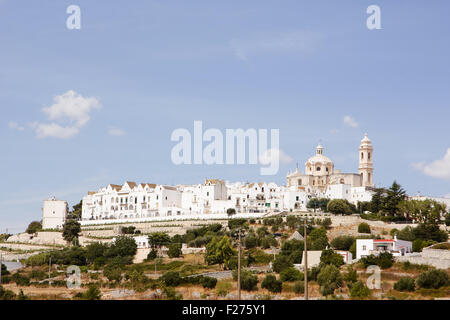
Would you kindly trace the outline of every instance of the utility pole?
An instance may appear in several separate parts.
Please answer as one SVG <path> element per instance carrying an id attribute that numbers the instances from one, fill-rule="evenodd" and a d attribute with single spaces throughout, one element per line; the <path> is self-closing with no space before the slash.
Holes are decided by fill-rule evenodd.
<path id="1" fill-rule="evenodd" d="M 50 286 L 51 271 L 51 256 L 49 259 L 49 267 L 48 282 Z"/>
<path id="2" fill-rule="evenodd" d="M 238 278 L 237 282 L 238 288 L 238 300 L 241 300 L 241 282 L 240 284 L 241 276 L 241 232 L 239 228 L 238 231 Z"/>
<path id="3" fill-rule="evenodd" d="M 304 251 L 305 255 L 304 264 L 304 282 L 305 280 L 304 287 L 304 294 L 305 300 L 308 300 L 308 265 L 307 261 L 308 257 L 307 252 L 307 239 L 306 224 L 307 220 L 305 217 L 304 226 Z"/>

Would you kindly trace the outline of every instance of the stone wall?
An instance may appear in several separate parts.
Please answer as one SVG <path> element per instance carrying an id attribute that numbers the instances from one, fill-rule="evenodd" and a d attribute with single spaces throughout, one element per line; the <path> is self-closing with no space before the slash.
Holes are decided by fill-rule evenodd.
<path id="1" fill-rule="evenodd" d="M 432 249 L 430 247 L 422 249 L 424 250 L 420 253 L 414 253 L 399 257 L 396 258 L 397 261 L 403 262 L 408 261 L 415 264 L 424 264 L 433 266 L 439 269 L 445 269 L 450 268 L 450 250 Z"/>

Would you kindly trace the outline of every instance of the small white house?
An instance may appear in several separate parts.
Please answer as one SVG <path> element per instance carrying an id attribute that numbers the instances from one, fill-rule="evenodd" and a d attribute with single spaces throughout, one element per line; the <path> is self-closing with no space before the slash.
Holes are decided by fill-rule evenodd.
<path id="1" fill-rule="evenodd" d="M 148 238 L 148 236 L 144 235 L 140 236 L 136 236 L 132 237 L 135 241 L 138 249 L 144 249 L 149 248 L 151 247 Z M 116 241 L 116 237 L 115 236 L 112 240 L 112 244 L 113 243 Z"/>
<path id="2" fill-rule="evenodd" d="M 371 255 L 371 254 L 376 255 L 382 252 L 390 252 L 394 256 L 403 256 L 407 253 L 412 253 L 412 242 L 408 241 L 398 240 L 395 236 L 394 239 L 357 239 L 357 243 L 356 254 L 358 260 L 363 257 Z"/>
<path id="3" fill-rule="evenodd" d="M 65 201 L 53 198 L 48 200 L 44 200 L 42 211 L 42 217 L 43 215 L 42 224 L 43 229 L 61 229 L 63 226 L 66 220 L 68 212 L 68 203 Z"/>
<path id="4" fill-rule="evenodd" d="M 335 252 L 339 254 L 343 257 L 344 261 L 344 263 L 348 264 L 349 263 L 353 260 L 353 258 L 352 253 L 348 251 L 336 250 Z"/>

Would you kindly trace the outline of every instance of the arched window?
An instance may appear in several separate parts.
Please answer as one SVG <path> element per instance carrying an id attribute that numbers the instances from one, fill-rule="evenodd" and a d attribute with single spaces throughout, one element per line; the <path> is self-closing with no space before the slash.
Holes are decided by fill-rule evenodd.
<path id="1" fill-rule="evenodd" d="M 369 151 L 368 156 L 368 160 L 372 159 L 371 158 L 371 153 Z"/>
<path id="2" fill-rule="evenodd" d="M 318 166 L 316 169 L 316 171 L 320 171 L 322 169 Z"/>
<path id="3" fill-rule="evenodd" d="M 302 179 L 299 179 L 298 181 L 298 185 L 302 185 Z"/>
<path id="4" fill-rule="evenodd" d="M 364 154 L 365 153 L 361 152 L 361 159 L 364 159 Z"/>

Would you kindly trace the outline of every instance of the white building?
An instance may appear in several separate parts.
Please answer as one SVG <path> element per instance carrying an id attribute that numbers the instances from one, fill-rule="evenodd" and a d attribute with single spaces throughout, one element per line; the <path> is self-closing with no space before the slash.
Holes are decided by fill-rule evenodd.
<path id="1" fill-rule="evenodd" d="M 287 183 L 288 187 L 295 186 L 312 188 L 312 191 L 318 193 L 326 193 L 329 186 L 336 185 L 347 185 L 351 188 L 356 187 L 373 188 L 373 148 L 370 140 L 366 134 L 360 143 L 358 154 L 359 162 L 358 173 L 343 173 L 339 170 L 335 169 L 334 164 L 331 159 L 323 154 L 324 148 L 319 144 L 316 149 L 316 155 L 308 159 L 305 165 L 305 173 L 301 173 L 297 167 L 296 171 L 287 175 Z M 332 190 L 331 192 L 335 191 L 339 192 L 343 190 Z"/>
<path id="2" fill-rule="evenodd" d="M 68 212 L 68 205 L 66 201 L 58 200 L 54 198 L 48 200 L 44 200 L 42 211 L 42 217 L 43 215 L 42 224 L 43 229 L 61 229 L 66 221 Z"/>
<path id="3" fill-rule="evenodd" d="M 285 211 L 306 211 L 308 201 L 313 197 L 326 197 L 330 199 L 345 199 L 356 204 L 360 201 L 370 201 L 372 197 L 373 175 L 373 149 L 370 141 L 366 135 L 362 141 L 359 150 L 360 163 L 358 173 L 342 173 L 334 168 L 333 162 L 323 154 L 323 147 L 319 145 L 315 156 L 310 158 L 305 165 L 306 173 L 302 174 L 298 171 L 287 176 L 287 186 L 279 186 L 274 183 L 261 182 L 257 183 L 246 183 L 238 182 L 230 184 L 218 179 L 206 179 L 203 184 L 169 186 L 146 183 L 138 184 L 134 182 L 127 182 L 122 185 L 111 184 L 94 192 L 90 192 L 83 198 L 82 213 L 82 221 L 116 219 L 125 220 L 173 217 L 200 216 L 217 214 L 226 215 L 228 209 L 232 208 L 239 214 L 261 215 Z"/>
<path id="4" fill-rule="evenodd" d="M 390 252 L 394 256 L 403 256 L 407 253 L 412 253 L 412 242 L 408 241 L 398 240 L 395 236 L 394 239 L 357 239 L 356 257 L 359 261 L 362 257 L 368 256 L 372 254 L 377 255 L 382 252 Z"/>

